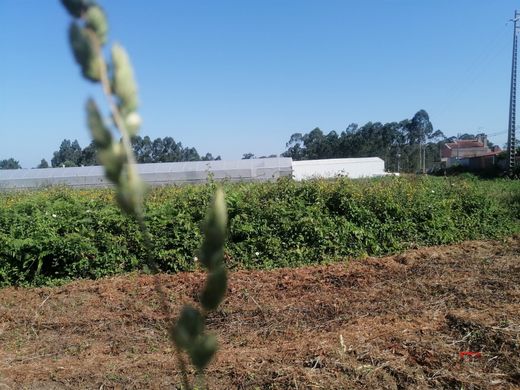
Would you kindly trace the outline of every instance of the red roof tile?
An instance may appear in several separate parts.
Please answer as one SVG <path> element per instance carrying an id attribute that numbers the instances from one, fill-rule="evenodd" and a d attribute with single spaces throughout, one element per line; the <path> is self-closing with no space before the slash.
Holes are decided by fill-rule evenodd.
<path id="1" fill-rule="evenodd" d="M 459 140 L 458 142 L 448 143 L 447 142 L 446 146 L 451 149 L 472 148 L 479 148 L 484 147 L 484 146 L 483 142 L 475 140 Z"/>

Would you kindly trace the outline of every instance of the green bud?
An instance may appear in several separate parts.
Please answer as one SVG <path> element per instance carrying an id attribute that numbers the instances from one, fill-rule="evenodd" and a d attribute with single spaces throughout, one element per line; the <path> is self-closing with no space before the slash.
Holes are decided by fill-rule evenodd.
<path id="1" fill-rule="evenodd" d="M 103 10 L 98 6 L 90 6 L 85 15 L 85 26 L 93 30 L 97 36 L 100 44 L 104 44 L 106 42 L 108 30 L 108 22 L 105 14 Z"/>
<path id="2" fill-rule="evenodd" d="M 89 98 L 87 102 L 87 110 L 88 126 L 91 132 L 95 145 L 100 149 L 107 149 L 113 142 L 111 133 L 104 124 L 96 104 L 93 99 Z"/>
<path id="3" fill-rule="evenodd" d="M 216 337 L 213 335 L 209 334 L 207 335 L 203 335 L 197 339 L 195 343 L 188 352 L 190 356 L 192 362 L 195 367 L 201 372 L 209 363 L 213 357 L 218 347 Z"/>
<path id="4" fill-rule="evenodd" d="M 134 77 L 133 69 L 130 62 L 128 55 L 124 48 L 118 44 L 115 44 L 112 48 L 113 76 L 113 89 L 119 100 L 121 110 L 124 115 L 136 111 L 138 107 L 137 86 Z"/>
<path id="5" fill-rule="evenodd" d="M 209 273 L 204 289 L 201 296 L 201 303 L 204 308 L 209 311 L 211 310 L 215 310 L 221 302 L 227 290 L 227 274 L 226 270 L 224 266 L 220 266 L 213 271 Z"/>
<path id="6" fill-rule="evenodd" d="M 223 244 L 220 246 L 213 243 L 205 239 L 198 253 L 201 263 L 209 270 L 213 270 L 219 267 L 223 262 L 224 255 Z"/>
<path id="7" fill-rule="evenodd" d="M 100 67 L 101 63 L 100 58 L 94 46 L 92 41 L 89 37 L 86 29 L 80 27 L 76 22 L 72 22 L 69 29 L 69 39 L 75 60 L 81 67 L 83 76 L 87 79 L 95 82 L 100 80 Z"/>
<path id="8" fill-rule="evenodd" d="M 135 215 L 137 210 L 141 207 L 144 195 L 145 186 L 139 176 L 128 171 L 133 168 L 126 165 L 126 176 L 124 171 L 120 178 L 116 195 L 120 208 L 130 215 Z"/>
<path id="9" fill-rule="evenodd" d="M 78 18 L 82 16 L 85 11 L 91 6 L 95 5 L 95 1 L 93 0 L 61 0 L 61 1 L 63 5 L 66 9 L 73 17 Z"/>
<path id="10" fill-rule="evenodd" d="M 204 230 L 204 241 L 200 252 L 201 262 L 210 270 L 220 264 L 223 254 L 223 248 L 225 243 L 227 220 L 227 212 L 224 194 L 223 190 L 219 188 L 216 193 L 206 219 Z"/>
<path id="11" fill-rule="evenodd" d="M 132 112 L 126 116 L 125 121 L 125 125 L 130 137 L 135 137 L 137 134 L 141 126 L 142 121 L 140 115 L 136 112 Z"/>
<path id="12" fill-rule="evenodd" d="M 176 324 L 170 328 L 170 338 L 176 345 L 178 347 L 185 350 L 189 349 L 194 343 L 197 338 L 204 332 L 204 318 L 198 310 L 190 306 L 186 305 L 183 308 Z"/>
<path id="13" fill-rule="evenodd" d="M 215 221 L 219 228 L 222 234 L 225 235 L 226 231 L 227 221 L 227 209 L 224 192 L 222 188 L 218 188 L 215 195 L 213 205 L 213 210 Z"/>
<path id="14" fill-rule="evenodd" d="M 123 169 L 124 165 L 127 160 L 126 155 L 124 148 L 120 143 L 112 142 L 108 148 L 100 150 L 98 153 L 99 161 L 104 165 L 105 169 L 105 173 L 109 180 L 116 184 L 120 183 Z"/>

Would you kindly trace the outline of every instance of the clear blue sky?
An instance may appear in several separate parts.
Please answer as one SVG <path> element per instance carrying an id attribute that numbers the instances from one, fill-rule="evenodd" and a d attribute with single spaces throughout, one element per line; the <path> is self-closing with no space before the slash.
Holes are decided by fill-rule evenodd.
<path id="1" fill-rule="evenodd" d="M 248 151 L 260 155 L 282 152 L 292 132 L 308 132 L 317 126 L 326 132 L 331 130 L 342 131 L 351 122 L 362 124 L 368 121 L 398 121 L 410 117 L 421 108 L 427 110 L 435 127 L 450 136 L 462 132 L 504 133 L 507 129 L 512 29 L 507 23 L 520 1 L 504 0 L 219 0 L 182 1 L 178 0 L 101 0 L 110 20 L 110 39 L 123 43 L 132 57 L 139 85 L 144 125 L 141 134 L 154 138 L 169 136 L 204 153 L 209 152 L 227 159 L 236 159 Z M 64 138 L 77 139 L 83 148 L 89 141 L 83 109 L 87 96 L 92 95 L 102 102 L 97 86 L 83 80 L 72 58 L 66 36 L 69 19 L 58 0 L 0 0 L 0 159 L 14 157 L 26 168 L 35 167 L 43 157 L 49 160 Z M 506 133 L 490 138 L 501 145 L 506 142 Z"/>

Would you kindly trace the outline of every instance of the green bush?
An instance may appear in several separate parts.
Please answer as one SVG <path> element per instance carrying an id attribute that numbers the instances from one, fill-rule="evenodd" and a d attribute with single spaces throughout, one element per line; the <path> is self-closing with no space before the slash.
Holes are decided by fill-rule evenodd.
<path id="1" fill-rule="evenodd" d="M 468 239 L 495 238 L 520 231 L 520 182 L 507 180 L 485 181 L 471 178 L 388 177 L 368 180 L 317 180 L 298 183 L 291 180 L 280 180 L 275 183 L 224 184 L 229 215 L 229 239 L 226 245 L 227 266 L 234 268 L 271 268 L 328 262 L 352 256 L 383 255 L 418 245 L 448 244 Z M 95 278 L 142 269 L 145 250 L 138 227 L 132 219 L 121 214 L 114 201 L 112 190 L 81 190 L 66 188 L 51 188 L 27 192 L 8 192 L 0 195 L 0 285 L 37 285 L 55 283 L 78 278 Z M 192 270 L 198 266 L 194 256 L 202 241 L 201 226 L 214 191 L 214 184 L 195 186 L 154 188 L 147 196 L 146 222 L 153 238 L 155 259 L 162 270 L 169 272 Z"/>

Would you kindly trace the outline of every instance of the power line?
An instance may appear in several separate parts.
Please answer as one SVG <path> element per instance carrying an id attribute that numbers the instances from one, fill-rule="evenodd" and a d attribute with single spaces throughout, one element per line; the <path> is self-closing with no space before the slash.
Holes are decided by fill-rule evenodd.
<path id="1" fill-rule="evenodd" d="M 468 76 L 461 82 L 453 85 L 448 92 L 448 99 L 445 99 L 436 115 L 440 116 L 446 113 L 460 97 L 461 94 L 476 82 L 480 78 L 490 62 L 497 57 L 498 53 L 502 52 L 507 46 L 508 42 L 505 38 L 508 31 L 507 24 L 500 28 L 479 53 L 475 59 L 471 61 L 464 74 Z M 498 44 L 500 42 L 503 44 Z"/>
<path id="2" fill-rule="evenodd" d="M 490 136 L 495 136 L 508 133 L 508 130 L 504 130 L 506 131 L 502 131 L 489 134 L 485 134 L 489 137 Z"/>

